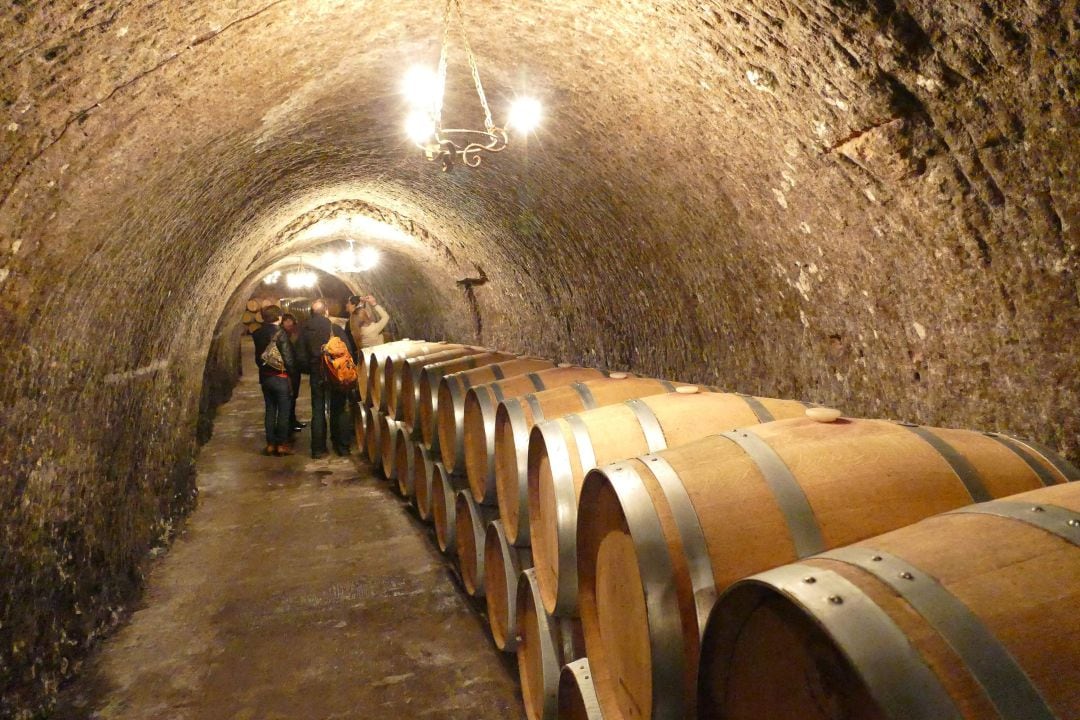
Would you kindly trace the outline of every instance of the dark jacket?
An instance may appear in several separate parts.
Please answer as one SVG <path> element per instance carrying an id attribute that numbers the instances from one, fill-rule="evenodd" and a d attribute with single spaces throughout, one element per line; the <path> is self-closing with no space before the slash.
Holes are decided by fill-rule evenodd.
<path id="1" fill-rule="evenodd" d="M 285 365 L 283 373 L 292 376 L 298 371 L 298 362 L 292 344 L 288 338 L 288 334 L 277 325 L 269 323 L 265 323 L 252 334 L 255 347 L 255 359 L 260 371 L 260 377 L 271 376 L 280 372 L 266 366 L 261 359 L 263 354 L 272 341 L 276 343 Z"/>
<path id="2" fill-rule="evenodd" d="M 297 343 L 297 353 L 301 369 L 307 373 L 311 373 L 313 382 L 325 381 L 324 366 L 322 359 L 322 348 L 329 340 L 332 334 L 336 335 L 349 345 L 347 333 L 330 321 L 327 317 L 319 315 L 313 315 L 305 321 L 302 325 Z"/>

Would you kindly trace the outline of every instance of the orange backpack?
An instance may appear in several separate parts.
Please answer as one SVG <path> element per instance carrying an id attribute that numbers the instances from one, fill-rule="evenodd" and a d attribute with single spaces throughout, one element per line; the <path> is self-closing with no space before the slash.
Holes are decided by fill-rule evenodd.
<path id="1" fill-rule="evenodd" d="M 349 390 L 357 386 L 358 378 L 354 362 L 344 342 L 338 337 L 332 335 L 328 342 L 323 346 L 323 359 L 326 377 L 336 387 L 341 390 Z"/>

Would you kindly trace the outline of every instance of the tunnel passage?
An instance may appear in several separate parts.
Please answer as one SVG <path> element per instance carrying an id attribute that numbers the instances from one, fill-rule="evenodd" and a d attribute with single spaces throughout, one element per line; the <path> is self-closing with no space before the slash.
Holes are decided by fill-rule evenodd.
<path id="1" fill-rule="evenodd" d="M 1077 33 L 1074 1 L 776 0 L 465 3 L 492 106 L 528 90 L 548 109 L 536 138 L 472 170 L 445 174 L 421 159 L 402 134 L 401 70 L 438 57 L 438 7 L 428 1 L 168 0 L 144 7 L 109 0 L 91 5 L 15 4 L 0 17 L 0 302 L 12 352 L 1 353 L 3 554 L 0 575 L 21 579 L 1 591 L 0 664 L 12 679 L 3 700 L 27 708 L 44 701 L 130 600 L 147 547 L 168 534 L 194 499 L 190 470 L 204 369 L 229 310 L 261 270 L 297 249 L 302 228 L 337 214 L 370 216 L 396 226 L 419 244 L 378 282 L 410 335 L 473 341 L 584 363 L 841 406 L 847 413 L 1013 432 L 1080 454 L 1077 241 Z M 452 67 L 446 107 L 466 119 L 474 106 L 465 70 Z"/>

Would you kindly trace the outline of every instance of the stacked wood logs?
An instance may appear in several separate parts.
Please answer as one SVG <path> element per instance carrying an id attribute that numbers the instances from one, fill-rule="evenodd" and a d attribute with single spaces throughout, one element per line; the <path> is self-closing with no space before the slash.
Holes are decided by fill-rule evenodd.
<path id="1" fill-rule="evenodd" d="M 618 720 L 705 718 L 1080 718 L 1080 585 L 1080 488 L 1078 471 L 1050 449 L 1005 435 L 842 417 L 838 411 L 799 401 L 742 395 L 708 387 L 561 364 L 474 346 L 406 340 L 365 349 L 356 432 L 374 466 L 416 510 L 455 569 L 466 594 L 484 605 L 496 648 L 516 654 L 526 716 L 532 720 L 575 718 Z"/>

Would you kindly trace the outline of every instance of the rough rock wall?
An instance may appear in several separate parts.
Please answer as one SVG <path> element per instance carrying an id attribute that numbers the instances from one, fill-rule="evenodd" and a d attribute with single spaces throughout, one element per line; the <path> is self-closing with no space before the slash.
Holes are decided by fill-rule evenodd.
<path id="1" fill-rule="evenodd" d="M 838 405 L 849 413 L 1009 431 L 1080 454 L 1078 204 L 1078 28 L 1076 0 L 773 0 L 466 3 L 473 40 L 498 121 L 508 98 L 523 89 L 541 96 L 549 115 L 526 151 L 520 143 L 475 171 L 441 174 L 411 151 L 400 130 L 405 110 L 396 88 L 404 66 L 437 57 L 437 2 L 377 0 L 170 0 L 140 5 L 103 2 L 16 3 L 0 15 L 0 305 L 16 352 L 0 353 L 0 475 L 0 576 L 16 579 L 0 588 L 0 714 L 42 704 L 100 630 L 109 626 L 138 580 L 139 560 L 192 502 L 191 458 L 207 358 L 228 357 L 211 344 L 234 294 L 266 267 L 315 243 L 301 232 L 317 220 L 355 212 L 387 221 L 412 239 L 382 242 L 390 261 L 372 289 L 386 297 L 405 334 L 474 340 L 555 357 Z M 478 123 L 466 75 L 454 66 L 447 115 Z"/>

